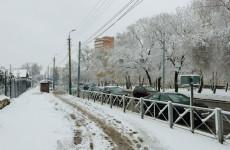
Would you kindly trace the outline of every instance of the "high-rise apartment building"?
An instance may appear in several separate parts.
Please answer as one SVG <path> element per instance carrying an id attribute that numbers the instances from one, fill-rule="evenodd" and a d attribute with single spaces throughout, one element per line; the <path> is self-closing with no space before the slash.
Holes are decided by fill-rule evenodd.
<path id="1" fill-rule="evenodd" d="M 114 47 L 114 37 L 105 36 L 105 37 L 100 38 L 96 38 L 94 44 L 94 48 L 97 49 L 113 49 Z"/>

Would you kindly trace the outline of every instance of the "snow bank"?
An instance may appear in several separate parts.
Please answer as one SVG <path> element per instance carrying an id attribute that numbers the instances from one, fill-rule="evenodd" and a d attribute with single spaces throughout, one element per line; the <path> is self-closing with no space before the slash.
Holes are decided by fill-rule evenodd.
<path id="1" fill-rule="evenodd" d="M 33 89 L 26 92 L 17 98 L 12 100 L 10 105 L 4 109 L 0 110 L 0 140 L 1 150 L 52 150 L 56 150 L 57 140 L 73 135 L 70 123 L 64 112 L 58 111 L 54 109 L 55 107 L 54 98 L 52 94 L 42 93 L 38 92 L 38 89 Z"/>
<path id="2" fill-rule="evenodd" d="M 0 95 L 0 101 L 1 101 L 5 99 L 10 99 L 10 98 L 4 95 Z"/>

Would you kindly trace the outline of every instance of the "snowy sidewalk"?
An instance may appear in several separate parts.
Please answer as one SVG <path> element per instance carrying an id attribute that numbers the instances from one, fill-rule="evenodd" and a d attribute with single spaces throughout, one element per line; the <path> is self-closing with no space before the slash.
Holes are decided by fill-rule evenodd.
<path id="1" fill-rule="evenodd" d="M 181 150 L 202 150 L 206 149 L 211 150 L 229 150 L 230 146 L 229 141 L 221 145 L 217 140 L 197 134 L 193 134 L 189 131 L 178 128 L 170 129 L 167 124 L 154 120 L 146 118 L 140 120 L 140 116 L 128 112 L 123 114 L 122 110 L 115 107 L 112 109 L 107 105 L 101 105 L 98 103 L 94 103 L 91 101 L 80 99 L 70 95 L 62 94 L 54 96 L 53 93 L 40 93 L 38 89 L 32 89 L 23 94 L 18 98 L 12 100 L 10 105 L 0 111 L 0 150 L 56 150 L 58 140 L 63 139 L 72 139 L 73 135 L 78 136 L 77 145 L 76 144 L 77 149 L 85 150 L 86 149 L 105 150 L 118 149 L 127 150 L 127 147 L 122 148 L 122 143 L 127 144 L 135 149 L 148 150 L 156 149 Z"/>
<path id="2" fill-rule="evenodd" d="M 54 96 L 50 94 L 45 93 L 41 94 L 38 89 L 32 89 L 23 94 L 19 97 L 15 99 L 12 99 L 11 104 L 6 107 L 0 111 L 0 149 L 3 150 L 56 150 L 57 140 L 67 136 L 67 137 L 73 135 L 71 128 L 70 122 L 65 118 L 65 114 L 63 112 L 55 110 Z"/>
<path id="3" fill-rule="evenodd" d="M 107 121 L 104 123 L 112 123 L 113 127 L 117 129 L 123 135 L 128 137 L 130 133 L 129 131 L 131 130 L 135 137 L 142 139 L 141 150 L 144 147 L 148 147 L 149 149 L 158 149 L 181 150 L 202 150 L 206 149 L 211 150 L 229 150 L 230 146 L 229 141 L 224 143 L 225 144 L 220 144 L 217 139 L 210 138 L 203 135 L 195 134 L 191 133 L 190 131 L 178 128 L 170 129 L 168 125 L 164 123 L 150 119 L 146 118 L 142 120 L 139 115 L 133 114 L 128 112 L 123 114 L 122 110 L 115 107 L 109 109 L 109 105 L 102 105 L 98 103 L 94 103 L 91 101 L 85 100 L 69 95 L 63 95 L 62 97 L 69 100 L 71 103 L 76 104 L 79 108 L 79 106 L 84 110 L 86 110 L 95 116 L 97 116 L 103 120 Z"/>

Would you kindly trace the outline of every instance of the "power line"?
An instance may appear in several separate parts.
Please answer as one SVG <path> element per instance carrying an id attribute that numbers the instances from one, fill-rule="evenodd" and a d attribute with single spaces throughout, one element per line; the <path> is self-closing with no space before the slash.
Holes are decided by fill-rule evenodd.
<path id="1" fill-rule="evenodd" d="M 128 7 L 132 4 L 134 0 L 131 0 L 121 9 L 109 20 L 99 29 L 86 40 L 86 41 L 90 39 L 94 36 L 99 32 L 111 22 L 119 15 Z"/>
<path id="2" fill-rule="evenodd" d="M 104 9 L 108 9 L 109 5 L 111 5 L 111 2 L 113 2 L 113 0 L 104 0 L 101 4 L 100 3 L 102 1 L 100 0 L 99 3 L 95 4 L 97 5 L 90 11 L 93 13 L 88 13 L 92 15 L 91 16 L 87 18 L 87 19 L 83 21 L 85 23 L 81 23 L 80 27 L 79 25 L 79 30 L 74 34 L 72 38 L 75 38 L 77 34 L 78 36 L 79 34 L 79 32 L 86 31 L 81 29 L 83 28 L 87 28 L 95 22 L 95 17 L 97 20 L 97 17 L 101 15 L 106 10 Z M 96 8 L 99 4 L 101 5 L 96 9 Z M 108 3 L 105 2 L 108 1 Z"/>
<path id="3" fill-rule="evenodd" d="M 90 28 L 88 27 L 92 27 L 94 23 L 95 24 L 96 23 L 98 19 L 100 19 L 104 12 L 105 13 L 106 12 L 115 1 L 116 0 L 112 0 L 106 5 L 105 6 L 105 7 L 101 9 L 100 13 L 96 14 L 95 13 L 95 17 L 91 19 L 88 23 L 88 25 L 87 23 L 85 27 L 84 25 L 84 28 L 80 30 L 80 33 L 75 35 L 76 37 L 76 35 L 80 36 L 84 33 Z"/>
<path id="4" fill-rule="evenodd" d="M 62 58 L 60 62 L 59 60 L 59 63 L 56 65 L 59 66 L 67 59 L 68 54 L 66 54 L 63 58 L 63 60 Z"/>
<path id="5" fill-rule="evenodd" d="M 83 44 L 87 44 L 94 40 L 96 38 L 100 36 L 104 33 L 114 25 L 121 19 L 126 15 L 138 5 L 144 0 L 138 0 L 133 4 L 132 5 L 132 6 L 127 9 L 129 10 L 126 10 L 124 14 L 123 14 L 113 23 L 103 31 L 99 34 L 96 36 L 95 36 L 98 32 L 98 31 L 94 33 L 91 37 L 86 40 Z M 103 29 L 100 28 L 99 30 L 101 31 Z"/>
<path id="6" fill-rule="evenodd" d="M 106 0 L 103 1 L 103 3 L 102 1 L 103 0 L 100 0 L 93 8 L 89 13 L 82 23 L 79 25 L 82 26 L 87 22 L 90 20 L 90 15 L 92 15 L 92 13 L 95 14 L 93 13 L 97 7 L 100 3 L 101 1 L 102 2 L 101 4 L 99 7 L 99 10 L 102 5 L 103 4 L 104 4 L 105 1 L 108 1 Z M 66 52 L 62 50 L 65 48 L 62 48 L 61 50 L 56 53 L 59 55 L 63 53 L 61 52 Z M 67 53 L 64 58 L 64 60 L 67 56 Z M 63 60 L 63 58 L 61 62 L 62 64 Z M 79 30 L 78 31 L 79 33 Z"/>
<path id="7" fill-rule="evenodd" d="M 78 26 L 81 26 L 87 22 L 89 20 L 90 16 L 90 14 L 91 16 L 94 10 L 95 10 L 102 0 L 100 0 L 93 8 L 89 13 L 85 19 L 86 20 L 82 20 L 84 21 Z"/>

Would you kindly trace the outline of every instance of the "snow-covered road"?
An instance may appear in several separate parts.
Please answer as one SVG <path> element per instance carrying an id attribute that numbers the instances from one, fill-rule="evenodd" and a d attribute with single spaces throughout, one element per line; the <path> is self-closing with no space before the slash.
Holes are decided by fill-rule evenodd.
<path id="1" fill-rule="evenodd" d="M 69 145 L 74 145 L 74 149 L 93 149 L 97 150 L 110 149 L 139 149 L 150 150 L 154 149 L 195 150 L 193 149 L 200 150 L 206 149 L 213 150 L 229 150 L 230 146 L 229 142 L 221 144 L 215 139 L 196 134 L 193 134 L 189 131 L 178 128 L 170 129 L 167 124 L 154 120 L 146 118 L 142 119 L 138 115 L 127 112 L 128 113 L 123 113 L 119 108 L 113 107 L 113 110 L 108 106 L 81 99 L 75 97 L 61 92 L 51 93 L 40 93 L 38 89 L 31 89 L 17 98 L 12 100 L 10 105 L 0 111 L 0 150 L 51 150 L 60 149 L 61 146 L 72 147 Z M 57 140 L 59 144 L 57 146 Z"/>

